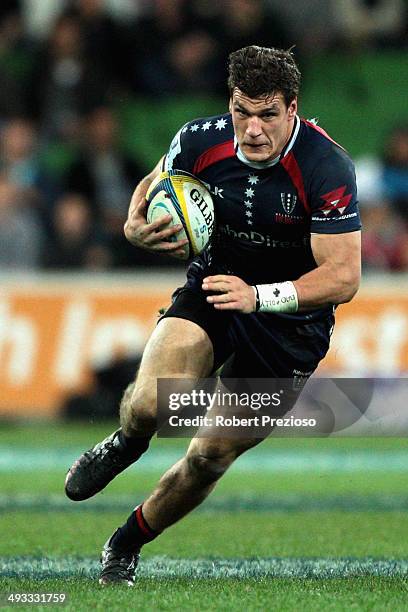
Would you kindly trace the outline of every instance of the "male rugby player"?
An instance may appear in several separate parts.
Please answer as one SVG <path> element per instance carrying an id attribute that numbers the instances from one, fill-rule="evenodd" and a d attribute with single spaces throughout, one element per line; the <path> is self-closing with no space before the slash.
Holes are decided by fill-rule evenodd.
<path id="1" fill-rule="evenodd" d="M 214 198 L 218 234 L 211 247 L 191 263 L 184 287 L 176 291 L 173 302 L 156 327 L 147 344 L 135 383 L 126 390 L 120 409 L 122 427 L 79 458 L 69 470 L 66 481 L 66 494 L 75 501 L 90 498 L 145 452 L 156 429 L 156 383 L 158 378 L 196 378 L 208 376 L 222 365 L 221 377 L 306 378 L 311 375 L 328 350 L 335 306 L 352 299 L 360 283 L 360 226 L 353 164 L 345 151 L 314 123 L 299 118 L 296 107 L 301 75 L 290 52 L 252 46 L 231 53 L 229 67 L 230 113 L 188 122 L 176 135 L 167 154 L 137 187 L 131 201 L 125 233 L 130 243 L 154 252 L 180 255 L 186 241 L 168 241 L 181 227 L 167 228 L 170 217 L 147 225 L 145 192 L 163 167 L 191 172 L 209 185 Z M 194 437 L 185 456 L 165 473 L 150 496 L 132 512 L 126 523 L 113 534 L 103 548 L 100 584 L 122 582 L 133 584 L 141 547 L 196 507 L 208 496 L 221 476 L 239 455 L 258 443 L 260 439 Z"/>

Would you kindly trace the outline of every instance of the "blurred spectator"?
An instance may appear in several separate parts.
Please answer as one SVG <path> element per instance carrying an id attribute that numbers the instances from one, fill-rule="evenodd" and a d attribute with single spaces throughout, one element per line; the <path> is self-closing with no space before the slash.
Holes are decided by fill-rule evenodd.
<path id="1" fill-rule="evenodd" d="M 62 13 L 75 3 L 75 0 L 22 0 L 19 2 L 16 0 L 3 0 L 3 4 L 17 4 L 21 6 L 25 29 L 31 37 L 40 40 L 45 40 L 49 35 L 56 21 Z M 119 22 L 126 23 L 137 18 L 140 12 L 144 10 L 144 5 L 149 4 L 151 0 L 103 0 L 102 4 L 103 12 L 109 15 Z"/>
<path id="2" fill-rule="evenodd" d="M 344 49 L 366 47 L 370 48 L 393 47 L 406 44 L 406 27 L 407 13 L 405 0 L 334 0 L 332 4 L 334 21 L 337 27 L 338 35 L 338 42 L 343 43 Z"/>
<path id="3" fill-rule="evenodd" d="M 73 4 L 74 8 L 74 14 L 77 16 L 80 23 L 84 54 L 89 65 L 97 70 L 102 66 L 109 93 L 113 93 L 112 89 L 114 85 L 123 74 L 123 62 L 128 59 L 123 57 L 124 51 L 122 40 L 123 38 L 120 27 L 107 12 L 106 7 L 106 2 L 103 0 L 76 0 Z"/>
<path id="4" fill-rule="evenodd" d="M 40 223 L 35 211 L 24 201 L 24 192 L 3 172 L 0 176 L 0 267 L 1 271 L 20 270 L 33 270 L 39 268 L 42 245 L 44 238 Z"/>
<path id="5" fill-rule="evenodd" d="M 65 194 L 56 202 L 53 220 L 53 234 L 44 253 L 43 264 L 45 268 L 58 269 L 76 269 L 80 268 L 91 269 L 106 269 L 111 263 L 111 255 L 100 234 L 95 226 L 88 201 L 82 196 L 78 194 Z"/>
<path id="6" fill-rule="evenodd" d="M 18 5 L 7 3 L 0 11 L 0 113 L 3 118 L 18 114 L 24 114 L 26 111 L 27 87 L 33 67 L 33 46 L 23 29 L 23 23 L 18 9 Z"/>
<path id="7" fill-rule="evenodd" d="M 386 140 L 385 147 L 385 152 L 383 158 L 383 172 L 382 176 L 384 193 L 390 200 L 394 208 L 408 225 L 408 124 L 394 128 Z"/>
<path id="8" fill-rule="evenodd" d="M 356 162 L 356 172 L 363 226 L 362 245 L 363 266 L 366 270 L 377 271 L 408 271 L 408 126 L 405 124 L 393 129 L 386 139 L 383 158 L 364 157 Z"/>
<path id="9" fill-rule="evenodd" d="M 360 204 L 364 206 L 367 203 L 381 199 L 383 196 L 383 184 L 382 177 L 383 167 L 380 159 L 375 156 L 365 155 L 355 160 L 355 167 L 358 189 L 358 193 Z"/>
<path id="10" fill-rule="evenodd" d="M 335 36 L 335 26 L 333 18 L 331 2 L 327 0 L 308 0 L 308 2 L 299 2 L 299 0 L 268 0 L 268 4 L 273 10 L 274 14 L 279 16 L 279 22 L 285 25 L 287 30 L 290 34 L 290 45 L 296 44 L 296 50 L 300 50 L 298 60 L 306 61 L 308 55 L 314 55 L 330 47 Z"/>
<path id="11" fill-rule="evenodd" d="M 49 139 L 58 137 L 69 139 L 76 138 L 79 132 L 80 116 L 102 102 L 107 90 L 106 80 L 103 63 L 96 64 L 94 57 L 92 62 L 85 56 L 85 46 L 79 18 L 69 13 L 61 16 L 57 21 L 49 39 L 37 58 L 33 77 L 30 108 L 32 115 L 40 121 L 43 133 Z"/>
<path id="12" fill-rule="evenodd" d="M 45 40 L 49 35 L 56 21 L 65 10 L 71 0 L 58 0 L 58 3 L 54 0 L 21 0 L 21 7 L 25 30 L 28 32 L 29 36 L 37 40 Z"/>
<path id="13" fill-rule="evenodd" d="M 107 232 L 116 234 L 119 230 L 122 234 L 131 195 L 136 185 L 143 176 L 143 172 L 133 159 L 120 150 L 118 143 L 118 125 L 112 110 L 107 107 L 99 107 L 91 112 L 84 121 L 83 142 L 80 156 L 69 170 L 66 181 L 66 187 L 68 191 L 80 193 L 90 200 L 95 221 L 100 221 Z"/>
<path id="14" fill-rule="evenodd" d="M 106 8 L 115 20 L 121 23 L 128 23 L 137 19 L 146 9 L 146 5 L 149 5 L 151 0 L 105 0 Z"/>
<path id="15" fill-rule="evenodd" d="M 194 10 L 194 4 L 184 0 L 153 0 L 151 14 L 140 19 L 130 33 L 129 42 L 129 52 L 130 58 L 128 79 L 135 94 L 151 94 L 162 96 L 169 94 L 202 93 L 209 94 L 219 89 L 221 80 L 225 78 L 225 67 L 220 64 L 219 47 L 216 38 L 211 35 L 208 21 Z"/>
<path id="16" fill-rule="evenodd" d="M 363 230 L 362 239 L 362 248 L 363 268 L 367 271 L 402 271 L 408 269 L 408 232 L 406 228 L 399 217 L 394 213 L 387 200 L 372 201 L 369 205 L 363 206 L 361 211 L 362 215 Z"/>
<path id="17" fill-rule="evenodd" d="M 169 70 L 167 77 L 168 81 L 167 86 L 167 91 L 177 94 L 187 94 L 192 93 L 209 95 L 219 90 L 222 81 L 219 67 L 220 63 L 216 45 L 213 38 L 203 29 L 194 29 L 175 40 L 169 46 L 167 58 Z"/>
<path id="18" fill-rule="evenodd" d="M 24 200 L 25 206 L 29 206 L 36 211 L 46 232 L 50 229 L 49 211 L 58 193 L 58 183 L 45 167 L 39 145 L 39 136 L 35 126 L 30 120 L 20 117 L 16 117 L 5 124 L 1 132 L 0 161 L 0 172 L 6 172 L 10 180 L 20 188 Z"/>
<path id="19" fill-rule="evenodd" d="M 205 30 L 209 36 L 208 43 L 213 45 L 213 57 L 208 66 L 212 74 L 212 79 L 207 83 L 197 84 L 197 91 L 201 90 L 207 93 L 216 93 L 224 97 L 228 96 L 225 75 L 229 55 L 231 51 L 253 44 L 263 46 L 288 48 L 296 42 L 292 34 L 288 33 L 287 22 L 280 17 L 280 11 L 272 8 L 267 0 L 221 0 L 209 9 L 205 10 L 205 4 L 197 0 L 193 4 L 198 14 L 202 15 Z M 184 54 L 188 58 L 189 48 L 194 48 L 194 44 L 186 36 Z M 194 75 L 202 68 L 193 65 L 186 68 Z M 178 61 L 179 73 L 182 65 L 182 61 Z M 206 55 L 202 51 L 201 58 Z"/>
<path id="20" fill-rule="evenodd" d="M 0 170 L 5 171 L 13 182 L 20 187 L 27 190 L 35 186 L 39 175 L 38 155 L 36 149 L 36 137 L 34 125 L 29 121 L 23 118 L 14 118 L 4 125 L 2 132 L 0 159 Z"/>
<path id="21" fill-rule="evenodd" d="M 274 11 L 265 0 L 221 0 L 221 13 L 220 28 L 218 35 L 223 46 L 224 66 L 226 66 L 228 55 L 231 51 L 253 44 L 270 47 L 287 48 L 296 43 L 288 33 L 286 24 L 282 19 L 278 11 Z"/>
<path id="22" fill-rule="evenodd" d="M 42 167 L 39 153 L 38 136 L 35 126 L 30 120 L 24 118 L 16 117 L 5 124 L 1 133 L 2 137 L 0 152 L 0 171 L 7 172 L 9 179 L 24 191 L 25 201 L 36 205 L 40 205 L 43 195 L 53 196 L 53 187 L 50 180 L 46 175 Z"/>
<path id="23" fill-rule="evenodd" d="M 81 194 L 87 201 L 91 211 L 93 224 L 100 228 L 112 254 L 112 264 L 117 267 L 129 268 L 139 265 L 149 266 L 178 265 L 177 261 L 166 256 L 158 257 L 154 254 L 136 248 L 125 239 L 123 229 L 132 192 L 144 173 L 131 157 L 124 153 L 118 145 L 118 126 L 114 113 L 107 107 L 98 107 L 85 118 L 82 131 L 84 137 L 80 156 L 67 173 L 65 184 L 66 191 Z"/>

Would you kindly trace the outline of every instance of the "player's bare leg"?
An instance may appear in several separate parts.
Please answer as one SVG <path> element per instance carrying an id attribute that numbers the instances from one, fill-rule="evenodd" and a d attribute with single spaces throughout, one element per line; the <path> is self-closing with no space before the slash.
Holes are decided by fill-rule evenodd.
<path id="1" fill-rule="evenodd" d="M 104 547 L 101 560 L 102 570 L 99 582 L 104 585 L 112 583 L 123 582 L 130 586 L 134 585 L 135 575 L 141 547 L 157 537 L 163 530 L 176 522 L 201 503 L 213 489 L 219 479 L 238 456 L 248 449 L 259 443 L 262 439 L 233 439 L 193 438 L 185 457 L 178 462 L 163 475 L 156 488 L 146 501 L 133 511 L 124 525 L 116 530 Z"/>
<path id="2" fill-rule="evenodd" d="M 197 378 L 207 376 L 211 370 L 213 361 L 213 349 L 207 334 L 195 323 L 180 318 L 165 318 L 156 327 L 146 346 L 135 384 L 127 389 L 121 404 L 121 422 L 122 428 L 82 455 L 73 465 L 67 474 L 65 491 L 69 497 L 76 501 L 87 499 L 103 489 L 114 477 L 139 458 L 148 447 L 150 440 L 157 428 L 157 378 Z"/>
<path id="3" fill-rule="evenodd" d="M 186 456 L 178 462 L 163 475 L 156 488 L 143 504 L 143 515 L 148 525 L 156 532 L 160 532 L 176 522 L 204 501 L 213 489 L 218 481 L 239 455 L 261 442 L 261 439 L 228 439 L 194 438 L 191 442 Z"/>
<path id="4" fill-rule="evenodd" d="M 207 376 L 211 370 L 213 362 L 213 352 L 212 345 L 205 331 L 194 323 L 187 320 L 176 318 L 165 318 L 159 323 L 146 346 L 133 391 L 127 401 L 121 403 L 121 425 L 125 436 L 134 437 L 145 434 L 152 435 L 156 432 L 157 400 L 157 379 L 164 378 L 177 378 L 194 379 Z"/>

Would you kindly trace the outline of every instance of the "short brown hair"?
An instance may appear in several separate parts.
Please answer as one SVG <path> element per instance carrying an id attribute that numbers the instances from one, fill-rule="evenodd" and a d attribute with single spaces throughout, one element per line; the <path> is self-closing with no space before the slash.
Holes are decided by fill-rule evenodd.
<path id="1" fill-rule="evenodd" d="M 233 52 L 229 56 L 229 68 L 228 85 L 231 96 L 235 87 L 251 98 L 260 98 L 278 92 L 283 94 L 287 107 L 299 93 L 301 75 L 290 49 L 286 50 L 251 45 Z"/>

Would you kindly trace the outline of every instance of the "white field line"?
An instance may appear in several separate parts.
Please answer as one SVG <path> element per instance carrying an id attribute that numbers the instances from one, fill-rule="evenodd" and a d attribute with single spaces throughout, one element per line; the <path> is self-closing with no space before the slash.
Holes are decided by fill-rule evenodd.
<path id="1" fill-rule="evenodd" d="M 340 451 L 334 450 L 311 451 L 307 450 L 291 451 L 280 449 L 268 449 L 264 451 L 255 449 L 240 457 L 231 469 L 242 472 L 289 472 L 306 473 L 321 472 L 344 473 L 360 472 L 365 470 L 383 472 L 406 472 L 408 461 L 408 450 L 377 451 L 373 449 Z M 84 449 L 60 448 L 62 449 L 20 448 L 9 446 L 0 446 L 0 472 L 40 470 L 56 471 L 67 470 L 75 459 L 82 453 Z M 165 470 L 177 461 L 183 454 L 178 450 L 158 450 L 152 449 L 137 462 L 135 467 L 129 468 L 145 472 L 155 472 Z"/>
<path id="2" fill-rule="evenodd" d="M 229 578 L 309 578 L 320 579 L 364 576 L 381 577 L 408 577 L 408 559 L 338 558 L 282 558 L 222 559 L 218 558 L 184 559 L 176 559 L 165 557 L 151 557 L 141 561 L 136 575 L 140 578 L 175 578 L 206 579 Z M 99 571 L 99 564 L 95 559 L 70 557 L 58 558 L 12 557 L 0 557 L 0 576 L 14 578 L 50 579 L 54 578 L 96 578 Z"/>

